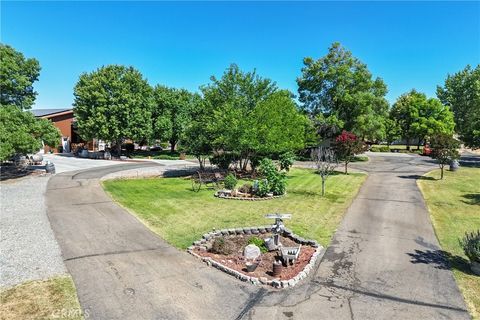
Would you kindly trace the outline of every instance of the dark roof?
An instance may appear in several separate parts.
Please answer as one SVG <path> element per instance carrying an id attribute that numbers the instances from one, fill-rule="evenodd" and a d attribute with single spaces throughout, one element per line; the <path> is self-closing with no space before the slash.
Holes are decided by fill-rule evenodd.
<path id="1" fill-rule="evenodd" d="M 73 110 L 71 109 L 67 109 L 63 108 L 65 109 L 37 109 L 29 110 L 37 117 L 41 117 L 53 114 L 69 111 Z"/>

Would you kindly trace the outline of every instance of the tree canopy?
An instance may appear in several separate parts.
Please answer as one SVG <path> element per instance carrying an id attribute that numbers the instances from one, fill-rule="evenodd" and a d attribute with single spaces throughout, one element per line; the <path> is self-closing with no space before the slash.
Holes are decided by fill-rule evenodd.
<path id="1" fill-rule="evenodd" d="M 151 87 L 143 77 L 141 73 L 132 67 L 128 67 L 117 65 L 108 65 L 100 68 L 94 72 L 82 74 L 74 89 L 74 111 L 80 135 L 87 140 L 96 138 L 115 143 L 120 156 L 121 144 L 125 139 L 141 140 L 149 138 L 151 134 L 151 112 L 153 103 Z"/>
<path id="2" fill-rule="evenodd" d="M 471 66 L 467 65 L 464 69 L 452 75 L 448 75 L 443 86 L 437 86 L 437 95 L 443 104 L 451 107 L 454 114 L 456 130 L 459 134 L 461 139 L 467 146 L 475 148 L 480 148 L 480 65 L 473 69 Z"/>
<path id="3" fill-rule="evenodd" d="M 157 139 L 168 140 L 170 143 L 172 153 L 178 142 L 184 139 L 187 125 L 192 119 L 192 115 L 197 107 L 201 98 L 198 94 L 193 94 L 184 89 L 176 89 L 157 85 L 154 89 L 154 106 L 152 111 L 153 131 L 153 138 Z"/>
<path id="4" fill-rule="evenodd" d="M 409 92 L 401 95 L 394 104 L 391 113 L 392 118 L 396 121 L 401 132 L 401 136 L 405 138 L 407 143 L 407 148 L 409 148 L 411 140 L 416 138 L 420 141 L 441 133 L 452 134 L 454 128 L 453 115 L 449 108 L 443 105 L 438 99 L 432 98 L 427 98 L 425 94 L 419 92 L 413 89 Z"/>
<path id="5" fill-rule="evenodd" d="M 30 111 L 24 111 L 31 108 L 35 100 L 36 93 L 33 89 L 33 82 L 38 79 L 40 68 L 38 61 L 34 59 L 25 59 L 22 53 L 17 51 L 8 45 L 0 44 L 0 59 L 1 63 L 0 76 L 0 161 L 7 160 L 17 154 L 36 153 L 42 146 L 42 142 L 50 146 L 56 146 L 60 141 L 60 134 L 57 128 L 48 120 L 42 119 L 37 119 Z"/>
<path id="6" fill-rule="evenodd" d="M 17 107 L 22 110 L 27 110 L 31 108 L 35 100 L 37 94 L 34 90 L 33 83 L 38 80 L 41 68 L 38 61 L 33 58 L 26 59 L 23 54 L 8 45 L 0 44 L 0 67 L 0 104 L 3 106 L 12 105 Z"/>
<path id="7" fill-rule="evenodd" d="M 322 114 L 327 118 L 333 114 L 344 123 L 343 129 L 355 132 L 359 137 L 374 140 L 384 138 L 385 134 L 384 120 L 388 112 L 388 103 L 385 98 L 387 87 L 381 78 L 373 79 L 366 65 L 356 58 L 347 50 L 338 43 L 333 43 L 327 55 L 317 60 L 308 57 L 303 60 L 302 76 L 297 79 L 299 90 L 299 99 L 303 104 L 303 108 L 313 115 Z"/>

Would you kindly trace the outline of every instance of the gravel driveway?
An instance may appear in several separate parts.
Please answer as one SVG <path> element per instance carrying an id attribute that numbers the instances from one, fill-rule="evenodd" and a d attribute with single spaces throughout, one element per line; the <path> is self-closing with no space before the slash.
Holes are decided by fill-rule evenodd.
<path id="1" fill-rule="evenodd" d="M 60 250 L 53 233 L 47 216 L 44 195 L 49 177 L 37 177 L 24 178 L 16 181 L 5 182 L 0 184 L 1 201 L 0 206 L 0 287 L 9 287 L 30 280 L 44 279 L 67 273 L 63 263 Z"/>

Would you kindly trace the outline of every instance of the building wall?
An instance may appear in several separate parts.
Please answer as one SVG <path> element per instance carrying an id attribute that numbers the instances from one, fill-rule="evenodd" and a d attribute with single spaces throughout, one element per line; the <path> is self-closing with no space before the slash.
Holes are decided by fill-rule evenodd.
<path id="1" fill-rule="evenodd" d="M 69 137 L 71 141 L 72 133 L 73 112 L 71 113 L 63 114 L 55 116 L 55 115 L 51 116 L 47 116 L 44 118 L 48 119 L 53 122 L 54 125 L 60 130 L 62 137 Z M 44 152 L 47 153 L 51 150 L 54 152 L 58 152 L 57 148 L 51 148 L 47 146 L 44 147 Z M 61 140 L 59 140 L 57 146 L 61 145 Z"/>

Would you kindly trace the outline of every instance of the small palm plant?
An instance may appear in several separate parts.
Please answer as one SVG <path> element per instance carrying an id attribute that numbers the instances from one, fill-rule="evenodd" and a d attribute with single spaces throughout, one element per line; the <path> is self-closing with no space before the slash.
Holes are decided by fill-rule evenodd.
<path id="1" fill-rule="evenodd" d="M 461 245 L 464 251 L 466 256 L 470 259 L 471 263 L 471 268 L 474 273 L 480 274 L 480 230 L 475 231 L 477 232 L 466 233 L 464 237 L 460 242 Z"/>

